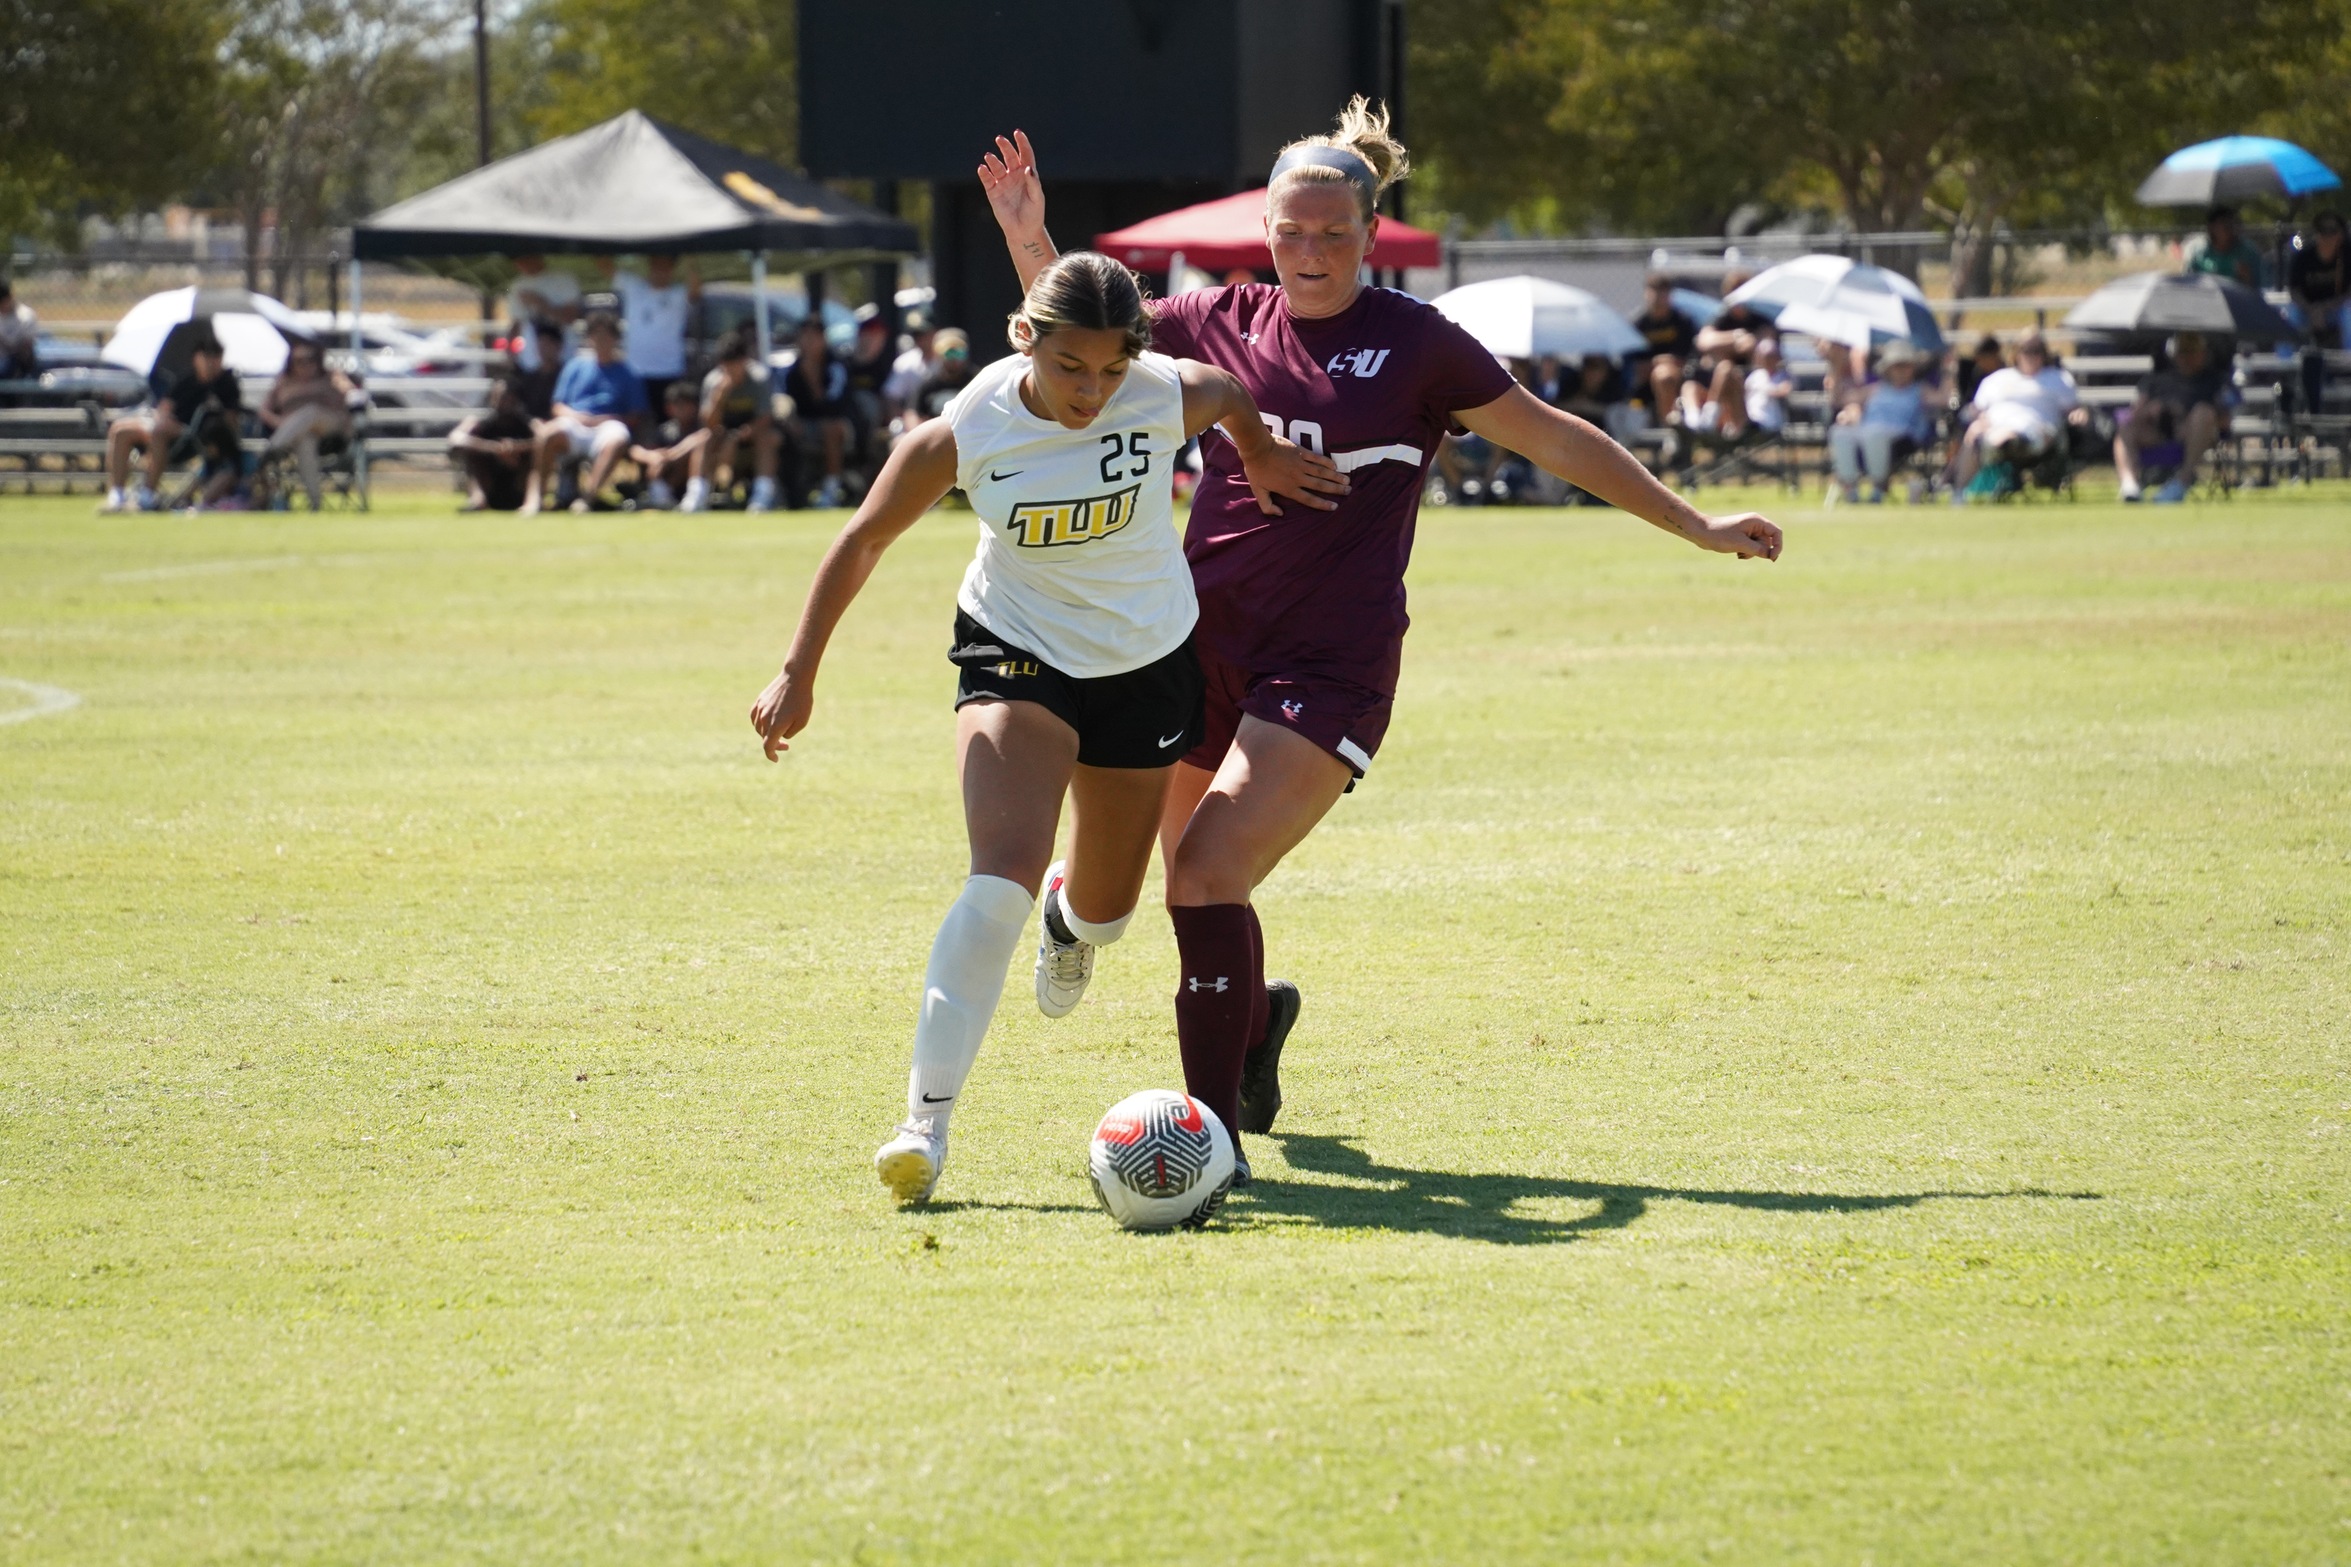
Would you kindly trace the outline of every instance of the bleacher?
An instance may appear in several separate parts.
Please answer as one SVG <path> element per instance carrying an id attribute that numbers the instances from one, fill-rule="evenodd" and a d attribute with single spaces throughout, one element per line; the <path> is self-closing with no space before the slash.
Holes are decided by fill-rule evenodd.
<path id="1" fill-rule="evenodd" d="M 96 400 L 43 401 L 55 394 L 36 381 L 0 382 L 0 492 L 104 490 L 107 429 L 115 417 L 144 412 L 146 406 L 111 409 Z M 485 402 L 491 383 L 487 376 L 377 376 L 366 382 L 364 405 L 355 411 L 352 457 L 355 500 L 365 506 L 372 467 L 387 463 L 446 467 L 449 431 Z M 275 381 L 272 376 L 240 376 L 241 391 L 248 409 L 259 405 Z M 258 425 L 248 420 L 248 443 L 258 442 Z"/>

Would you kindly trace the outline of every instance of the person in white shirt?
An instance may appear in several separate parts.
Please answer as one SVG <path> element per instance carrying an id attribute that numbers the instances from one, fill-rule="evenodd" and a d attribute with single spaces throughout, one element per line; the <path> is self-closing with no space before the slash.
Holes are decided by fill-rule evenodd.
<path id="1" fill-rule="evenodd" d="M 894 409 L 909 410 L 922 386 L 936 373 L 938 361 L 934 354 L 935 330 L 925 313 L 910 318 L 908 324 L 909 344 L 897 355 L 884 388 L 885 398 Z M 920 422 L 920 418 L 903 418 L 894 425 L 894 433 Z"/>
<path id="2" fill-rule="evenodd" d="M 982 370 L 945 411 L 896 443 L 866 498 L 819 565 L 783 666 L 750 713 L 770 760 L 810 723 L 818 668 L 833 631 L 885 551 L 953 487 L 972 498 L 980 545 L 959 589 L 950 662 L 958 666 L 957 744 L 970 847 L 970 874 L 932 943 L 915 1032 L 905 1120 L 875 1156 L 878 1177 L 902 1203 L 928 1201 L 943 1165 L 949 1120 L 1001 995 L 1008 963 L 1043 888 L 1036 987 L 1040 1009 L 1057 1018 L 1075 1007 L 1090 976 L 1094 949 L 1122 936 L 1139 897 L 1174 766 L 1203 732 L 1205 680 L 1192 640 L 1198 605 L 1172 513 L 1171 466 L 1187 440 L 1217 424 L 1235 444 L 1264 513 L 1281 514 L 1275 498 L 1326 511 L 1348 486 L 1335 462 L 1272 435 L 1244 385 L 1227 371 L 1146 352 L 1152 323 L 1136 277 L 1109 257 L 1080 251 L 1056 259 L 1035 278 L 1009 332 L 1016 353 Z M 1065 794 L 1074 802 L 1068 860 L 1051 864 Z"/>
<path id="3" fill-rule="evenodd" d="M 2051 451 L 2068 424 L 2081 425 L 2089 419 L 2070 373 L 2051 363 L 2047 342 L 2037 329 L 2029 331 L 2015 344 L 2015 365 L 1990 372 L 1976 387 L 1970 417 L 1954 460 L 1953 497 L 1961 496 L 1984 462 L 1987 450 L 2008 454 L 2011 460 L 2031 460 Z"/>
<path id="4" fill-rule="evenodd" d="M 679 258 L 673 254 L 647 255 L 644 274 L 616 268 L 608 258 L 604 265 L 621 304 L 626 360 L 645 386 L 650 407 L 663 408 L 669 383 L 687 373 L 686 337 L 692 307 L 701 297 L 701 279 L 690 263 L 685 269 L 685 282 L 678 282 Z"/>
<path id="5" fill-rule="evenodd" d="M 580 284 L 569 274 L 550 270 L 543 255 L 528 252 L 511 258 L 518 275 L 507 294 L 507 312 L 519 344 L 515 360 L 524 371 L 538 371 L 543 367 L 535 327 L 540 323 L 553 323 L 567 334 L 582 316 Z"/>
<path id="6" fill-rule="evenodd" d="M 1745 377 L 1744 398 L 1748 422 L 1752 428 L 1769 435 L 1776 435 L 1785 428 L 1787 417 L 1786 402 L 1793 390 L 1793 381 L 1786 370 L 1776 336 L 1757 337 L 1753 351 L 1754 364 Z"/>

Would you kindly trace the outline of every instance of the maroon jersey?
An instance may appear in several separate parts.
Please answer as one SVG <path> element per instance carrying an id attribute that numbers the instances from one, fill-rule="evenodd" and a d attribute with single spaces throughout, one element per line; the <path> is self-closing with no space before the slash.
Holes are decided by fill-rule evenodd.
<path id="1" fill-rule="evenodd" d="M 1153 348 L 1225 369 L 1245 383 L 1270 427 L 1297 444 L 1333 457 L 1348 474 L 1352 489 L 1330 513 L 1283 501 L 1284 516 L 1267 519 L 1256 506 L 1232 443 L 1213 429 L 1201 442 L 1206 472 L 1195 494 L 1185 544 L 1201 608 L 1197 634 L 1204 651 L 1247 671 L 1332 675 L 1392 695 L 1406 616 L 1404 578 L 1426 471 L 1455 412 L 1491 403 L 1512 387 L 1512 378 L 1491 353 L 1433 308 L 1401 292 L 1368 287 L 1336 317 L 1309 320 L 1293 317 L 1275 285 L 1252 284 L 1188 292 L 1154 305 Z"/>

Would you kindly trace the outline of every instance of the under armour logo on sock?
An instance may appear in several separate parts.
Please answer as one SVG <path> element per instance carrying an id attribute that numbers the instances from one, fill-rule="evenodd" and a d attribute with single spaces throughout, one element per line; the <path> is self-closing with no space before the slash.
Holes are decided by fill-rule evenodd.
<path id="1" fill-rule="evenodd" d="M 1229 986 L 1229 977 L 1220 976 L 1211 981 L 1195 977 L 1187 980 L 1188 989 L 1193 993 L 1208 992 L 1226 992 Z"/>

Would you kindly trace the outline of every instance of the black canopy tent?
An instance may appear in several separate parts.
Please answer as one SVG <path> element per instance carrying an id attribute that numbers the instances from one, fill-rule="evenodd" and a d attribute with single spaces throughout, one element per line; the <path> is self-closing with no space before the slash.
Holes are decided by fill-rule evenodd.
<path id="1" fill-rule="evenodd" d="M 787 271 L 913 254 L 919 244 L 914 226 L 849 199 L 770 160 L 741 152 L 632 110 L 602 124 L 510 156 L 389 207 L 354 224 L 351 290 L 355 343 L 363 260 L 396 260 L 485 288 L 503 287 L 515 275 L 506 258 L 519 254 L 732 253 L 748 256 L 762 340 L 767 332 L 765 276 L 770 259 Z"/>

